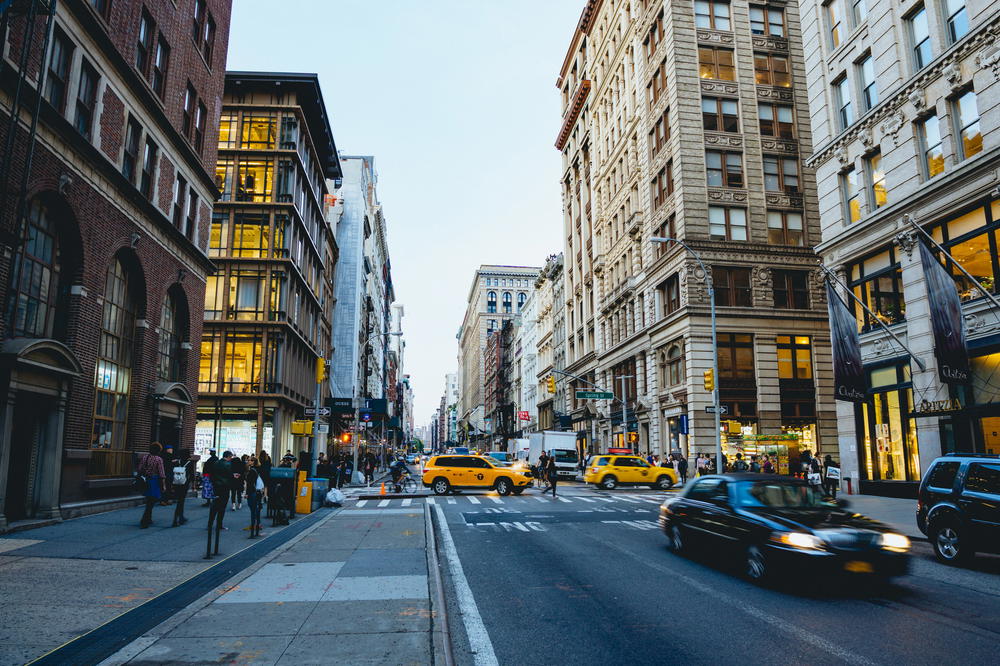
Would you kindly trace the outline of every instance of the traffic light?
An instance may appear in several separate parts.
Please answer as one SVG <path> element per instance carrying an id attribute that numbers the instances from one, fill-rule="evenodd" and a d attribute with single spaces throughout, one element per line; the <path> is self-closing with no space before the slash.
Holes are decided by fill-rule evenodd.
<path id="1" fill-rule="evenodd" d="M 341 435 L 340 439 L 342 443 L 347 444 L 351 443 L 351 434 L 346 432 Z"/>
<path id="2" fill-rule="evenodd" d="M 314 422 L 311 420 L 293 420 L 291 426 L 291 435 L 310 436 L 313 434 L 313 428 Z"/>
<path id="3" fill-rule="evenodd" d="M 555 377 L 550 375 L 547 379 L 547 388 L 548 392 L 552 394 L 556 393 L 556 384 Z"/>
<path id="4" fill-rule="evenodd" d="M 710 392 L 714 391 L 715 387 L 715 383 L 714 370 L 710 369 L 704 371 L 703 375 L 704 379 L 704 387 L 706 391 Z"/>
<path id="5" fill-rule="evenodd" d="M 315 374 L 316 372 L 316 383 L 322 383 L 328 378 L 326 360 L 320 356 L 316 360 Z"/>

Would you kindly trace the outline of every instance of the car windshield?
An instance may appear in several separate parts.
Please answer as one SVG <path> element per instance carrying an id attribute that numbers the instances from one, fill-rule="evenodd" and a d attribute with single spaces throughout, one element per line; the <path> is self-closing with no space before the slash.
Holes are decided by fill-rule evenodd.
<path id="1" fill-rule="evenodd" d="M 505 462 L 509 461 L 509 454 L 505 452 L 490 452 L 489 456 L 500 462 Z"/>
<path id="2" fill-rule="evenodd" d="M 564 450 L 555 449 L 552 452 L 554 458 L 557 463 L 574 463 L 578 462 L 578 456 L 575 450 Z"/>
<path id="3" fill-rule="evenodd" d="M 792 508 L 832 508 L 834 504 L 824 500 L 822 494 L 805 484 L 776 481 L 759 481 L 735 484 L 735 495 L 737 504 L 749 507 Z"/>

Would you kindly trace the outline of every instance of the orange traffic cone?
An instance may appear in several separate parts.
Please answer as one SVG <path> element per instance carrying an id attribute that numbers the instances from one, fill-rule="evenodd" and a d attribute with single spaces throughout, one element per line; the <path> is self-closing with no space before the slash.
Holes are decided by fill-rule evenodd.
<path id="1" fill-rule="evenodd" d="M 381 484 L 380 495 L 385 495 L 386 493 L 385 483 L 383 481 Z"/>

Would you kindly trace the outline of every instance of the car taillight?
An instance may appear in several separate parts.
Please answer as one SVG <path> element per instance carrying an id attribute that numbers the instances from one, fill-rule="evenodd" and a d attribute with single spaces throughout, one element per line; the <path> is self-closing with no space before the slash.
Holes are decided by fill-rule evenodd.
<path id="1" fill-rule="evenodd" d="M 591 468 L 591 473 L 597 473 L 598 469 L 595 467 L 596 468 Z"/>

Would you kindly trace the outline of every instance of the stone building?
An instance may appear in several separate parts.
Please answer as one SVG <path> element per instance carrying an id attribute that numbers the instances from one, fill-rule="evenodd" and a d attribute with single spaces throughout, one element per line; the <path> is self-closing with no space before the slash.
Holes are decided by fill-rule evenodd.
<path id="1" fill-rule="evenodd" d="M 816 171 L 823 239 L 816 244 L 824 262 L 872 313 L 867 313 L 846 291 L 841 294 L 857 317 L 869 393 L 863 403 L 837 402 L 841 460 L 845 474 L 864 492 L 912 497 L 929 462 L 946 451 L 1000 452 L 1000 390 L 993 378 L 1000 361 L 1000 314 L 983 292 L 996 293 L 999 273 L 996 232 L 1000 214 L 997 174 L 1000 145 L 1000 6 L 988 0 L 871 0 L 849 3 L 837 0 L 828 3 L 804 2 L 803 35 L 809 86 L 814 152 L 810 160 Z M 939 376 L 927 286 L 918 246 L 923 240 L 910 221 L 929 232 L 976 280 L 974 284 L 947 261 L 962 303 L 971 367 L 969 381 L 945 382 Z M 914 355 L 914 360 L 882 327 L 889 327 Z"/>
<path id="2" fill-rule="evenodd" d="M 276 458 L 289 449 L 297 452 L 308 448 L 308 442 L 291 434 L 291 421 L 305 418 L 304 409 L 316 400 L 316 359 L 330 357 L 334 270 L 339 254 L 333 231 L 326 219 L 327 179 L 340 178 L 341 170 L 317 75 L 255 72 L 227 72 L 219 127 L 216 184 L 220 193 L 212 218 L 208 252 L 218 267 L 206 287 L 199 387 L 198 453 L 226 448 L 237 455 L 266 451 Z"/>
<path id="3" fill-rule="evenodd" d="M 117 499 L 130 494 L 136 456 L 155 440 L 190 448 L 194 441 L 198 362 L 190 350 L 200 345 L 205 279 L 214 267 L 207 255 L 211 206 L 217 194 L 211 175 L 216 159 L 218 102 L 222 95 L 231 7 L 225 0 L 121 2 L 101 3 L 68 0 L 57 4 L 33 0 L 2 4 L 3 75 L 0 79 L 0 235 L 6 248 L 0 256 L 0 364 L 3 387 L 0 414 L 0 531 L 21 520 L 54 519 L 112 507 Z"/>
<path id="4" fill-rule="evenodd" d="M 564 282 L 564 268 L 562 253 L 549 256 L 535 283 L 535 295 L 537 315 L 536 338 L 537 359 L 535 365 L 537 424 L 537 430 L 560 429 L 559 417 L 564 413 L 565 405 L 560 392 L 565 383 L 563 377 L 552 371 L 565 369 L 565 323 L 564 319 L 565 303 L 562 286 Z M 553 377 L 556 393 L 549 391 L 548 377 Z"/>
<path id="5" fill-rule="evenodd" d="M 713 350 L 707 281 L 695 258 L 680 245 L 652 242 L 653 237 L 680 238 L 703 259 L 717 289 L 719 362 L 724 448 L 729 455 L 774 452 L 786 457 L 797 449 L 837 452 L 825 300 L 813 245 L 821 240 L 813 174 L 802 163 L 812 150 L 798 7 L 794 3 L 725 1 L 667 3 L 659 0 L 591 0 L 585 6 L 557 81 L 565 111 L 555 147 L 562 151 L 566 246 L 566 369 L 585 381 L 567 380 L 567 408 L 580 438 L 589 438 L 596 413 L 598 441 L 589 443 L 591 450 L 626 444 L 644 453 L 713 451 L 715 438 L 710 392 L 703 389 L 703 372 L 711 368 Z M 576 401 L 573 389 L 594 386 L 615 392 L 615 401 Z"/>

